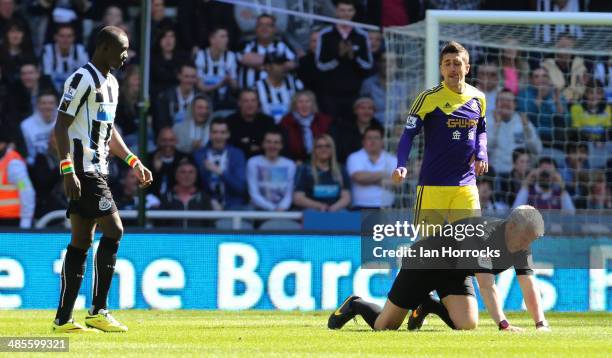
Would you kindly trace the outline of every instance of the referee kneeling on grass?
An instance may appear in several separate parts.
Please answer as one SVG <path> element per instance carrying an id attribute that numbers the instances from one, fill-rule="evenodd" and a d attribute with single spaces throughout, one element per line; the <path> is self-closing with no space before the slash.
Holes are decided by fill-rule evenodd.
<path id="1" fill-rule="evenodd" d="M 434 236 L 418 241 L 411 247 L 418 255 L 403 260 L 402 267 L 393 284 L 383 309 L 352 294 L 328 319 L 329 329 L 340 329 L 343 325 L 358 314 L 375 330 L 394 330 L 400 327 L 409 310 L 413 310 L 408 322 L 408 330 L 415 330 L 421 327 L 426 316 L 430 313 L 436 314 L 452 329 L 476 329 L 478 321 L 478 306 L 471 277 L 476 276 L 483 300 L 490 315 L 501 331 L 523 331 L 518 327 L 511 325 L 504 314 L 495 283 L 495 276 L 514 265 L 525 303 L 538 331 L 550 331 L 542 309 L 539 290 L 535 282 L 530 244 L 544 234 L 544 223 L 541 214 L 531 206 L 525 205 L 515 208 L 505 220 L 487 217 L 469 218 L 457 221 L 451 225 L 480 225 L 481 231 L 463 240 Z M 472 253 L 478 252 L 491 253 L 485 256 L 480 255 L 432 259 L 418 256 L 419 252 L 443 251 L 448 251 Z M 438 300 L 428 294 L 435 290 L 442 300 Z"/>

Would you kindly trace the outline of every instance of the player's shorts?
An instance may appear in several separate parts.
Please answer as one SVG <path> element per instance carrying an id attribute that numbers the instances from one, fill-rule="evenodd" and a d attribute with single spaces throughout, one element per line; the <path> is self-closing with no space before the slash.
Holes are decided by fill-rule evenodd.
<path id="1" fill-rule="evenodd" d="M 480 216 L 480 206 L 478 190 L 476 185 L 458 186 L 417 186 L 417 193 L 415 205 L 415 224 L 424 222 L 427 224 L 444 224 L 444 222 L 451 223 L 455 221 L 469 217 Z"/>
<path id="2" fill-rule="evenodd" d="M 431 269 L 427 270 L 421 269 L 401 269 L 396 278 L 388 295 L 388 299 L 398 307 L 406 309 L 415 309 L 426 299 L 430 292 L 435 290 L 441 299 L 449 295 L 458 295 L 471 296 L 475 297 L 475 292 L 472 280 L 472 276 L 466 275 L 464 271 L 460 270 L 445 270 Z"/>
<path id="3" fill-rule="evenodd" d="M 108 185 L 108 176 L 95 172 L 86 172 L 77 175 L 81 186 L 81 197 L 77 200 L 70 200 L 69 206 L 65 217 L 69 218 L 70 214 L 76 214 L 84 218 L 91 219 L 113 214 L 118 210 L 114 201 Z"/>

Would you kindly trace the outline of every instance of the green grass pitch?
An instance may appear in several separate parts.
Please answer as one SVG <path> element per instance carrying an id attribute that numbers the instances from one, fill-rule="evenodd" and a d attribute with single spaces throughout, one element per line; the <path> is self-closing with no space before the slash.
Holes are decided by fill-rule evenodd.
<path id="1" fill-rule="evenodd" d="M 126 357 L 135 356 L 159 357 L 208 356 L 228 357 L 241 356 L 245 357 L 330 356 L 361 357 L 401 356 L 406 357 L 507 357 L 599 357 L 612 356 L 612 313 L 549 313 L 547 317 L 553 329 L 552 333 L 536 333 L 531 320 L 526 313 L 510 314 L 509 321 L 528 330 L 523 333 L 499 332 L 486 313 L 481 313 L 481 325 L 476 331 L 456 332 L 446 328 L 440 320 L 431 316 L 420 332 L 409 332 L 403 327 L 398 331 L 372 332 L 364 321 L 359 318 L 357 323 L 351 321 L 341 331 L 331 331 L 325 328 L 329 312 L 314 312 L 310 313 L 266 311 L 225 312 L 215 311 L 174 311 L 116 310 L 114 316 L 129 326 L 129 333 L 82 335 L 70 335 L 70 352 L 58 356 Z M 54 312 L 47 310 L 14 310 L 0 312 L 0 336 L 51 336 L 50 327 Z M 41 353 L 0 353 L 0 356 L 14 357 L 41 356 Z M 79 322 L 83 321 L 86 311 L 77 311 L 74 316 Z"/>

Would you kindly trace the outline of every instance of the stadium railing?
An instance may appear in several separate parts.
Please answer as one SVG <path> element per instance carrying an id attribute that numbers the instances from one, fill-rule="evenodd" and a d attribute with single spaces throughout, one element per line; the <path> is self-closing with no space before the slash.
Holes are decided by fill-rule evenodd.
<path id="1" fill-rule="evenodd" d="M 149 210 L 146 214 L 147 219 L 232 219 L 232 229 L 237 230 L 241 228 L 242 220 L 246 219 L 259 220 L 279 219 L 296 220 L 301 220 L 303 217 L 303 212 L 298 211 L 284 212 L 250 211 L 183 211 L 161 210 Z M 48 213 L 36 221 L 35 228 L 40 229 L 44 228 L 52 221 L 65 218 L 66 210 L 57 210 Z M 121 210 L 120 214 L 123 219 L 136 219 L 138 214 L 137 210 Z"/>

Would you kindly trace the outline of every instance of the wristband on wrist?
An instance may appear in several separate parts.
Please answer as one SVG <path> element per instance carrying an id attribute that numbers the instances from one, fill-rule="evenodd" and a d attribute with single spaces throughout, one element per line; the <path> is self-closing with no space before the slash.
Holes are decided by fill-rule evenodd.
<path id="1" fill-rule="evenodd" d="M 65 159 L 61 161 L 60 162 L 60 171 L 62 175 L 70 174 L 75 172 L 73 164 L 71 160 L 72 159 Z"/>
<path id="2" fill-rule="evenodd" d="M 548 322 L 545 320 L 544 320 L 537 322 L 535 325 L 536 329 L 538 328 L 545 327 L 549 327 Z"/>
<path id="3" fill-rule="evenodd" d="M 499 330 L 503 330 L 507 329 L 510 325 L 508 321 L 504 319 L 498 323 L 498 326 Z"/>
<path id="4" fill-rule="evenodd" d="M 129 166 L 133 168 L 140 162 L 139 158 L 134 155 L 133 153 L 129 153 L 125 158 L 124 160 Z"/>

